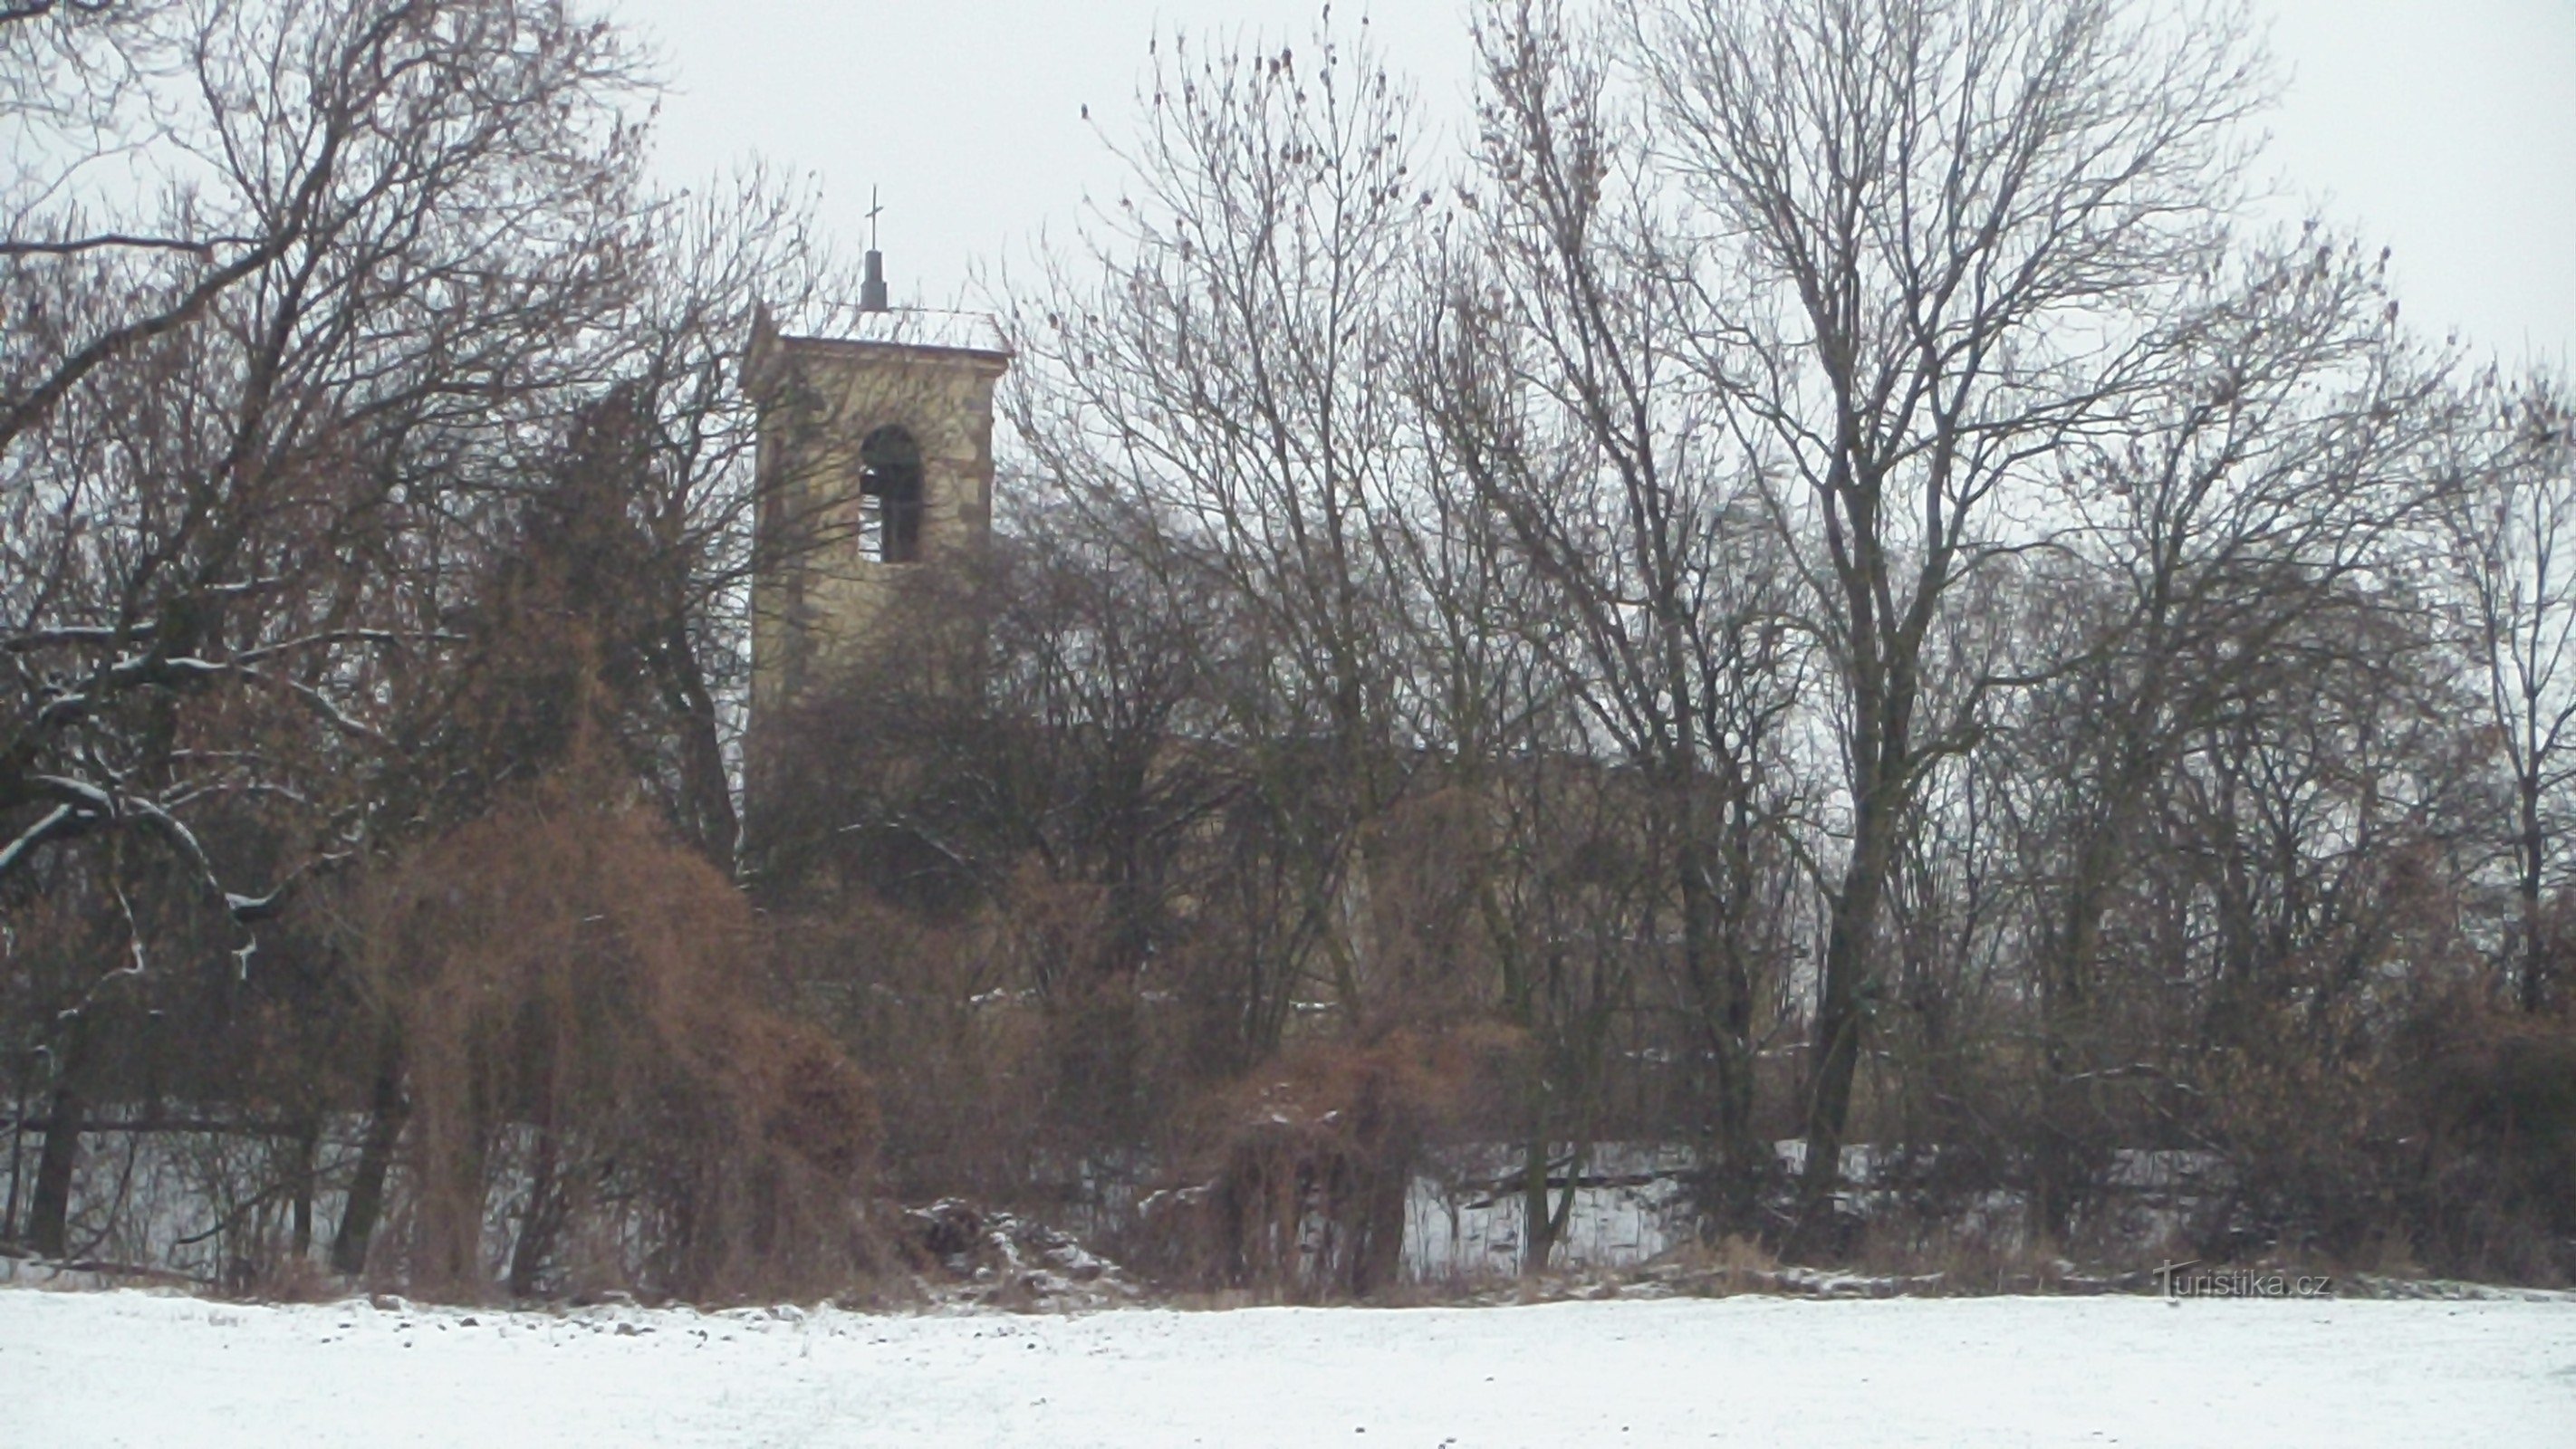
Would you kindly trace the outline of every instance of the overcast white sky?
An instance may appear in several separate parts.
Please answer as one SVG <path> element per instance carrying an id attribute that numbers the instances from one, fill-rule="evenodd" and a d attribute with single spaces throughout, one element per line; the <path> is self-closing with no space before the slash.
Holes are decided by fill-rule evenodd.
<path id="1" fill-rule="evenodd" d="M 897 301 L 959 298 L 975 265 L 1023 260 L 1043 230 L 1068 238 L 1087 193 L 1114 197 L 1119 171 L 1081 109 L 1117 136 L 1127 124 L 1147 41 L 1158 26 L 1303 39 L 1313 30 L 1314 0 L 603 0 L 656 39 L 678 90 L 663 112 L 662 168 L 679 185 L 755 154 L 821 180 L 829 219 L 853 250 L 864 244 L 869 187 L 882 188 L 884 248 Z M 2395 251 L 2392 268 L 2408 316 L 2429 329 L 2455 328 L 2506 359 L 2576 363 L 2576 0 L 2256 0 L 2273 19 L 2272 49 L 2292 78 L 2265 167 L 2335 222 Z M 1434 121 L 1464 117 L 1469 70 L 1464 0 L 1375 0 L 1371 22 L 1395 67 L 1412 76 Z"/>

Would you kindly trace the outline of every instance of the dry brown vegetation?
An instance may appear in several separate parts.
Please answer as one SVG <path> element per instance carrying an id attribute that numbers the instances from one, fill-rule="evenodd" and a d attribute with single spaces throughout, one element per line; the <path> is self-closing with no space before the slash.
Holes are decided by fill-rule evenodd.
<path id="1" fill-rule="evenodd" d="M 426 1293 L 471 1296 L 486 1289 L 483 1238 L 495 1210 L 510 1214 L 513 1246 L 503 1286 L 515 1298 L 619 1288 L 697 1299 L 775 1294 L 850 1280 L 873 1264 L 864 1203 L 879 1130 L 872 1086 L 828 1037 L 767 1007 L 764 945 L 742 896 L 702 859 L 674 845 L 660 822 L 632 811 L 604 811 L 561 785 L 454 831 L 369 883 L 349 922 L 362 975 L 400 1035 L 411 1143 L 402 1167 L 413 1184 L 407 1238 L 380 1270 Z"/>

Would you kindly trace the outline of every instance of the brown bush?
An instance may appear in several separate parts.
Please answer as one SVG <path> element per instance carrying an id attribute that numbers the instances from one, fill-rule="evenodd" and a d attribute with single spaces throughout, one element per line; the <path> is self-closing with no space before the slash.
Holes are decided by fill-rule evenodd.
<path id="1" fill-rule="evenodd" d="M 985 912 L 959 922 L 933 922 L 854 892 L 850 898 L 786 909 L 775 915 L 779 961 L 791 984 L 800 1018 L 817 1023 L 869 1063 L 883 1125 L 880 1159 L 885 1189 L 906 1202 L 956 1194 L 1001 1202 L 1026 1178 L 1045 1115 L 1048 1074 L 1046 1021 L 1022 999 L 1008 941 Z"/>
<path id="2" fill-rule="evenodd" d="M 371 974 L 400 1033 L 411 1110 L 408 1283 L 416 1293 L 474 1299 L 501 1281 L 513 1295 L 610 1289 L 691 1299 L 838 1288 L 873 1261 L 858 1193 L 874 1159 L 879 1126 L 870 1084 L 827 1037 L 763 1005 L 763 941 L 732 885 L 636 812 L 580 809 L 545 791 L 449 834 L 395 870 L 369 900 Z M 509 1244 L 499 1265 L 487 1245 L 496 1236 Z"/>
<path id="3" fill-rule="evenodd" d="M 2412 1026 L 2403 1047 L 2411 1066 L 2397 1075 L 2418 1117 L 2412 1140 L 2421 1161 L 2409 1215 L 2419 1255 L 2445 1272 L 2560 1283 L 2576 1277 L 2576 1021 L 2565 1013 L 2531 1014 L 2507 1011 L 2480 1000 L 2441 1001 Z"/>
<path id="4" fill-rule="evenodd" d="M 2299 1033 L 2316 1015 L 2305 1003 L 2241 1018 L 2245 1043 L 2214 1054 L 2201 1080 L 2206 1102 L 2203 1127 L 2228 1158 L 2232 1187 L 2208 1198 L 2189 1249 L 2222 1261 L 2302 1254 L 2363 1269 L 2390 1266 L 2457 1276 L 2548 1283 L 2576 1276 L 2576 1024 L 2563 1016 L 2514 1012 L 2465 979 L 2394 1011 L 2383 1025 L 2342 1023 L 2328 1034 L 2331 1051 Z"/>
<path id="5" fill-rule="evenodd" d="M 1475 1107 L 1513 1039 L 1502 1032 L 1468 1029 L 1429 1037 L 1402 1030 L 1369 1044 L 1316 1042 L 1294 1045 L 1264 1069 L 1209 1094 L 1190 1115 L 1187 1183 L 1157 1193 L 1144 1205 L 1144 1265 L 1181 1285 L 1204 1290 L 1244 1290 L 1265 1298 L 1303 1302 L 1363 1298 L 1394 1286 L 1400 1269 L 1408 1192 L 1425 1150 Z"/>

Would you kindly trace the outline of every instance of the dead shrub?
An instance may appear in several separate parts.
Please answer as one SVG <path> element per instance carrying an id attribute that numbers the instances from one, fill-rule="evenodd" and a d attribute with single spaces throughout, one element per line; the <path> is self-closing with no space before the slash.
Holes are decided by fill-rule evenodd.
<path id="1" fill-rule="evenodd" d="M 762 940 L 732 885 L 636 812 L 579 809 L 543 791 L 432 843 L 384 880 L 369 903 L 371 974 L 400 1033 L 412 1117 L 405 1165 L 412 1196 L 405 1279 L 415 1294 L 473 1299 L 501 1286 L 514 1296 L 614 1290 L 691 1299 L 836 1290 L 875 1261 L 858 1193 L 874 1159 L 879 1128 L 871 1085 L 825 1035 L 772 1013 L 761 1001 Z"/>
<path id="2" fill-rule="evenodd" d="M 882 1184 L 892 1196 L 909 1202 L 959 1193 L 983 1201 L 1002 1201 L 1031 1173 L 1052 1074 L 1046 1019 L 1019 983 L 1008 939 L 985 912 L 954 922 L 932 922 L 860 894 L 848 899 L 779 912 L 779 957 L 802 1017 L 818 1023 L 870 1064 L 882 1120 Z"/>
<path id="3" fill-rule="evenodd" d="M 2206 1196 L 2184 1233 L 2191 1253 L 2214 1262 L 2252 1262 L 2277 1254 L 2346 1257 L 2380 1230 L 2392 1210 L 2393 1162 L 2387 1149 L 2401 1134 L 2398 1099 L 2386 1075 L 2373 1069 L 2376 1035 L 2354 1002 L 2323 1011 L 2308 1003 L 2248 1004 L 2229 1015 L 2230 1038 L 2207 1050 L 2197 1077 L 2206 1100 L 2204 1129 L 2228 1162 L 2227 1186 Z"/>
<path id="4" fill-rule="evenodd" d="M 2407 1033 L 2403 1082 L 2419 1120 L 2409 1138 L 2421 1153 L 2420 1186 L 2410 1194 L 2412 1240 L 2398 1257 L 2420 1256 L 2449 1273 L 2560 1283 L 2576 1277 L 2576 1020 L 2563 1013 L 2508 1012 L 2477 999 L 2450 998 L 2429 1007 Z"/>
<path id="5" fill-rule="evenodd" d="M 2300 1035 L 2317 1013 L 2285 1008 L 2246 1018 L 2248 1045 L 2214 1053 L 2201 1082 L 2209 1101 L 2207 1128 L 2228 1159 L 2229 1188 L 2210 1196 L 2190 1233 L 2190 1251 L 2220 1261 L 2270 1261 L 2285 1253 L 2348 1266 L 2417 1265 L 2450 1275 L 2551 1283 L 2576 1275 L 2576 1025 L 2563 1016 L 2512 1011 L 2464 980 L 2393 1011 L 2385 1025 L 2336 1025 L 2324 1050 Z"/>
<path id="6" fill-rule="evenodd" d="M 1142 1205 L 1146 1261 L 1177 1284 L 1200 1291 L 1244 1290 L 1275 1301 L 1309 1302 L 1364 1298 L 1395 1285 L 1400 1269 L 1409 1190 L 1425 1151 L 1475 1098 L 1497 1044 L 1492 1034 L 1464 1031 L 1429 1036 L 1399 1031 L 1371 1044 L 1313 1043 L 1292 1046 L 1267 1068 L 1209 1094 L 1191 1115 L 1188 1184 L 1156 1193 Z"/>

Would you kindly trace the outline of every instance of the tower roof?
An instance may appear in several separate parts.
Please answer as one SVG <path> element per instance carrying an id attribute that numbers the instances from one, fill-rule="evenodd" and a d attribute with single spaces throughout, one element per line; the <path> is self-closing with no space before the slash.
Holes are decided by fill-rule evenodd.
<path id="1" fill-rule="evenodd" d="M 845 341 L 905 345 L 982 352 L 1007 357 L 1011 353 L 997 320 L 987 313 L 915 308 L 892 308 L 883 311 L 859 312 L 850 318 L 845 337 L 834 339 L 781 339 L 799 341 Z"/>
<path id="2" fill-rule="evenodd" d="M 746 381 L 764 376 L 774 361 L 796 356 L 852 358 L 898 356 L 990 366 L 997 372 L 1008 364 L 1013 354 L 997 319 L 986 313 L 924 308 L 896 308 L 848 313 L 836 319 L 838 336 L 780 334 L 766 306 L 756 309 L 745 361 Z"/>

